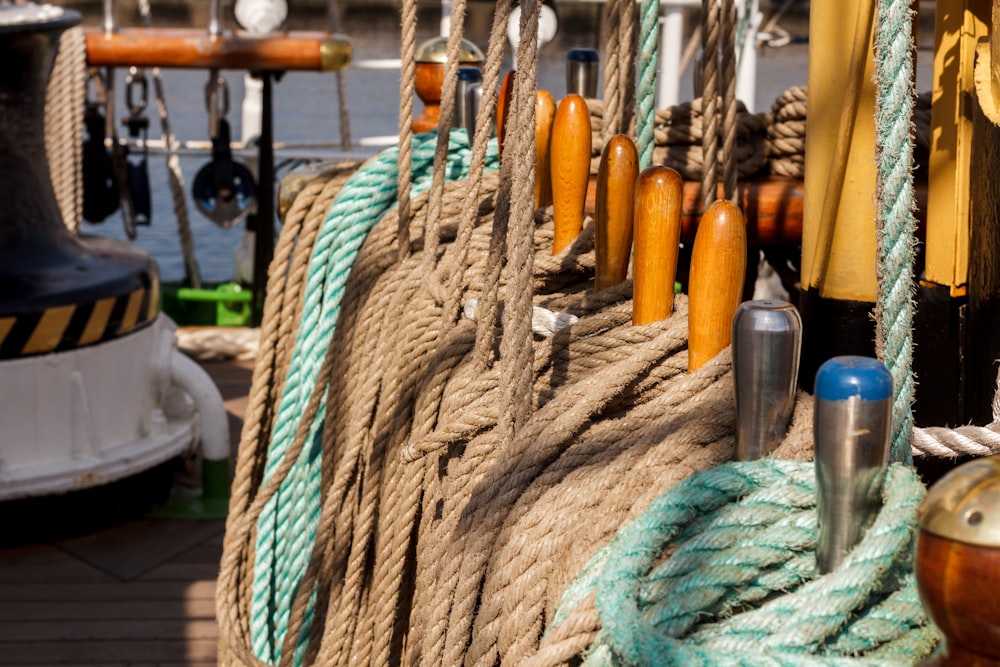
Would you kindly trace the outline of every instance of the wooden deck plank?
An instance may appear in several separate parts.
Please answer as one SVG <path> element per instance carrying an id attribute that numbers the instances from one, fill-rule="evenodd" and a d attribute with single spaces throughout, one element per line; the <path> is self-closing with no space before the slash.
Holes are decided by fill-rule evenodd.
<path id="1" fill-rule="evenodd" d="M 194 619 L 209 620 L 215 618 L 215 600 L 199 598 L 191 600 L 184 600 L 182 604 L 157 600 L 123 600 L 103 602 L 66 600 L 58 600 L 46 602 L 23 601 L 19 602 L 0 602 L 0 622 L 11 621 L 74 621 L 78 619 L 105 620 L 126 619 Z"/>
<path id="2" fill-rule="evenodd" d="M 178 618 L 140 620 L 126 619 L 102 620 L 78 619 L 71 623 L 55 623 L 44 621 L 10 621 L 0 624 L 0 647 L 9 642 L 31 642 L 96 641 L 113 640 L 125 643 L 143 640 L 215 640 L 219 634 L 215 619 L 199 620 Z"/>
<path id="3" fill-rule="evenodd" d="M 217 641 L 208 639 L 186 640 L 175 640 L 121 641 L 85 641 L 66 643 L 45 641 L 27 642 L 22 641 L 4 643 L 0 656 L 0 665 L 32 666 L 42 664 L 59 664 L 70 661 L 83 665 L 100 665 L 104 667 L 111 664 L 120 663 L 143 666 L 170 663 L 185 665 L 204 663 L 214 664 L 217 653 Z"/>
<path id="4" fill-rule="evenodd" d="M 215 579 L 219 572 L 219 562 L 210 562 L 212 563 L 169 562 L 159 566 L 141 576 L 139 580 L 144 581 L 185 581 Z"/>
<path id="5" fill-rule="evenodd" d="M 97 583 L 116 581 L 113 576 L 50 545 L 32 544 L 21 547 L 17 547 L 0 550 L 0 588 L 7 584 L 21 584 L 33 582 L 46 583 L 76 582 Z"/>
<path id="6" fill-rule="evenodd" d="M 220 520 L 205 521 L 145 519 L 87 535 L 58 542 L 57 546 L 70 554 L 123 580 L 133 579 L 178 555 L 224 533 L 224 522 Z"/>
<path id="7" fill-rule="evenodd" d="M 218 631 L 215 615 L 215 588 L 224 537 L 224 521 L 177 521 L 142 519 L 133 514 L 116 525 L 109 521 L 99 522 L 87 532 L 71 527 L 42 537 L 13 537 L 0 548 L 0 667 L 215 667 Z M 222 391 L 233 430 L 231 441 L 237 444 L 252 373 L 252 362 L 204 364 Z"/>
<path id="8" fill-rule="evenodd" d="M 116 582 L 99 584 L 89 583 L 59 584 L 29 583 L 0 585 L 0 602 L 39 601 L 100 601 L 133 600 L 178 601 L 197 599 L 214 599 L 216 583 L 214 579 L 194 582 L 174 581 L 146 581 Z"/>

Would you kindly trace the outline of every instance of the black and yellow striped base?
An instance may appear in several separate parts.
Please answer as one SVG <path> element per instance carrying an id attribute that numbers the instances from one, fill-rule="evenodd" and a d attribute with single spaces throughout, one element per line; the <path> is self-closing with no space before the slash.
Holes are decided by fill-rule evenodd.
<path id="1" fill-rule="evenodd" d="M 159 280 L 154 276 L 146 281 L 150 286 L 141 286 L 127 293 L 90 302 L 57 306 L 38 311 L 0 317 L 0 360 L 62 351 L 99 343 L 128 334 L 147 325 L 155 319 L 159 309 Z"/>

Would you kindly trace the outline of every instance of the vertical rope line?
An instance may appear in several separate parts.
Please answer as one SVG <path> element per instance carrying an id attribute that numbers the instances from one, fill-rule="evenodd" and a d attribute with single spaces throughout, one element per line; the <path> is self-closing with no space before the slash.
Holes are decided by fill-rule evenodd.
<path id="1" fill-rule="evenodd" d="M 915 385 L 912 371 L 913 261 L 914 207 L 912 125 L 914 98 L 912 11 L 909 0 L 878 0 L 875 48 L 876 83 L 876 163 L 877 167 L 876 206 L 877 267 L 876 344 L 879 357 L 891 372 L 894 383 L 891 460 L 908 464 L 912 461 L 910 442 L 913 424 L 912 405 Z"/>
<path id="2" fill-rule="evenodd" d="M 619 26 L 620 32 L 618 58 L 620 62 L 619 69 L 619 90 L 621 120 L 615 132 L 625 134 L 631 137 L 635 137 L 636 121 L 636 35 L 637 27 L 635 1 L 620 3 L 621 16 Z"/>
<path id="3" fill-rule="evenodd" d="M 498 85 L 506 40 L 506 31 L 512 5 L 509 1 L 497 2 L 490 37 L 483 77 L 483 94 L 474 132 L 468 184 L 456 239 L 447 251 L 447 260 L 443 259 L 439 267 L 439 279 L 446 289 L 446 299 L 443 314 L 446 322 L 453 324 L 458 314 L 458 304 L 462 295 L 463 268 L 467 258 L 473 231 L 478 215 L 478 205 L 482 192 L 483 174 L 498 96 Z M 495 297 L 493 315 L 489 320 L 490 324 L 495 321 Z M 498 270 L 494 280 L 498 282 L 499 274 Z"/>
<path id="4" fill-rule="evenodd" d="M 718 68 L 719 14 L 717 0 L 703 0 L 702 11 L 702 78 L 703 82 L 702 99 L 702 138 L 703 160 L 702 194 L 703 210 L 707 208 L 716 198 L 718 177 L 718 145 L 719 123 L 717 109 L 718 87 Z"/>
<path id="5" fill-rule="evenodd" d="M 517 58 L 520 68 L 515 83 L 513 111 L 517 121 L 515 135 L 516 153 L 507 156 L 507 162 L 514 162 L 512 187 L 515 195 L 511 209 L 508 269 L 509 276 L 505 299 L 500 357 L 504 367 L 500 385 L 502 405 L 509 408 L 502 411 L 498 424 L 500 441 L 509 441 L 530 414 L 533 378 L 532 369 L 533 352 L 531 322 L 532 310 L 533 238 L 532 222 L 535 169 L 535 111 L 538 27 L 541 0 L 523 2 Z"/>
<path id="6" fill-rule="evenodd" d="M 172 130 L 160 68 L 154 66 L 151 70 L 157 109 L 161 126 L 161 135 L 165 145 L 167 170 L 178 234 L 185 266 L 185 275 L 191 286 L 198 289 L 202 286 L 200 268 L 197 260 L 191 223 L 187 208 L 184 178 L 177 152 L 178 141 Z M 151 7 L 148 0 L 139 0 L 138 7 L 143 25 L 148 28 L 152 27 Z"/>
<path id="7" fill-rule="evenodd" d="M 722 0 L 721 17 L 721 52 L 723 95 L 723 125 L 722 148 L 724 195 L 726 199 L 734 200 L 737 181 L 737 166 L 735 153 L 738 115 L 737 116 L 736 83 L 736 28 L 737 20 L 735 0 Z"/>
<path id="8" fill-rule="evenodd" d="M 620 41 L 621 4 L 627 0 L 607 0 L 604 19 L 607 31 L 606 53 L 613 55 L 606 59 L 604 73 L 604 100 L 605 106 L 601 136 L 603 145 L 607 144 L 609 140 L 618 130 L 621 125 L 622 104 L 621 93 L 621 78 L 619 72 L 623 64 L 617 56 L 622 53 Z"/>
<path id="9" fill-rule="evenodd" d="M 339 118 L 342 150 L 349 152 L 352 148 L 352 142 L 344 73 L 341 68 L 335 71 Z M 327 10 L 330 33 L 339 33 L 341 29 L 340 20 L 340 10 L 338 0 L 329 0 Z M 410 102 L 412 108 L 412 96 Z"/>
<path id="10" fill-rule="evenodd" d="M 659 27 L 659 0 L 642 0 L 640 30 L 641 49 L 640 72 L 638 95 L 637 143 L 640 171 L 652 165 L 654 141 L 656 86 L 656 69 L 658 61 Z"/>
<path id="11" fill-rule="evenodd" d="M 397 183 L 398 203 L 398 255 L 400 262 L 410 254 L 410 227 L 411 207 L 410 186 L 412 178 L 412 128 L 415 87 L 415 67 L 416 47 L 415 38 L 417 19 L 417 0 L 402 0 L 401 9 L 401 61 L 399 137 L 399 157 Z"/>
<path id="12" fill-rule="evenodd" d="M 434 264 L 437 260 L 437 251 L 439 244 L 440 222 L 445 181 L 445 168 L 448 162 L 448 151 L 455 104 L 459 59 L 466 5 L 466 0 L 453 0 L 450 22 L 450 30 L 447 42 L 447 58 L 443 83 L 432 183 L 428 201 L 428 211 L 424 231 L 424 252 L 422 258 L 425 276 L 431 276 Z"/>

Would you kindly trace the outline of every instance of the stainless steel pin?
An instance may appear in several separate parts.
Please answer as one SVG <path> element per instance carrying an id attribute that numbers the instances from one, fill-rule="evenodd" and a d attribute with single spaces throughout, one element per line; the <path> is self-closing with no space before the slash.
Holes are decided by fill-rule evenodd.
<path id="1" fill-rule="evenodd" d="M 814 428 L 819 530 L 817 548 L 817 563 L 820 574 L 834 570 L 855 545 L 859 542 L 881 508 L 883 483 L 888 462 L 893 386 L 891 374 L 883 364 L 873 358 L 857 356 L 840 356 L 829 360 L 821 366 L 816 375 Z"/>
<path id="2" fill-rule="evenodd" d="M 801 318 L 794 306 L 787 302 L 776 300 L 756 300 L 742 303 L 737 309 L 733 321 L 732 347 L 737 426 L 736 455 L 737 460 L 752 460 L 767 456 L 779 445 L 787 429 L 793 411 L 801 343 Z"/>
<path id="3" fill-rule="evenodd" d="M 597 50 L 579 48 L 570 50 L 567 54 L 567 94 L 577 94 L 582 97 L 592 99 L 597 97 L 597 91 L 599 56 Z"/>

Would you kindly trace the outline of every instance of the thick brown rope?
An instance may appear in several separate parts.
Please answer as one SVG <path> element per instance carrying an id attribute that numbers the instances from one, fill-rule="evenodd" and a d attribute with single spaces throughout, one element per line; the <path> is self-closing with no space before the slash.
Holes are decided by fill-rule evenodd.
<path id="1" fill-rule="evenodd" d="M 723 0 L 720 11 L 721 27 L 721 73 L 723 92 L 722 150 L 724 197 L 729 200 L 733 200 L 736 190 L 737 179 L 736 158 L 735 154 L 737 117 L 739 111 L 736 96 L 736 46 L 735 42 L 737 14 L 734 0 Z"/>
<path id="2" fill-rule="evenodd" d="M 718 139 L 720 123 L 717 107 L 718 103 L 719 77 L 718 52 L 720 36 L 720 26 L 718 0 L 702 0 L 702 97 L 704 108 L 702 119 L 702 149 L 704 164 L 702 179 L 702 202 L 705 209 L 716 199 L 718 178 Z"/>
<path id="3" fill-rule="evenodd" d="M 415 89 L 417 0 L 402 0 L 401 9 L 402 32 L 401 37 L 401 59 L 399 137 L 399 155 L 397 185 L 397 195 L 399 215 L 399 227 L 397 232 L 400 239 L 399 253 L 409 252 L 410 192 L 410 186 L 412 179 L 412 146 L 413 132 L 412 127 Z"/>
<path id="4" fill-rule="evenodd" d="M 52 73 L 47 87 L 45 111 L 45 138 L 50 177 L 65 225 L 72 232 L 78 231 L 82 218 L 83 196 L 82 158 L 83 122 L 87 80 L 85 39 L 82 27 L 73 27 L 62 33 Z"/>

